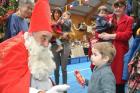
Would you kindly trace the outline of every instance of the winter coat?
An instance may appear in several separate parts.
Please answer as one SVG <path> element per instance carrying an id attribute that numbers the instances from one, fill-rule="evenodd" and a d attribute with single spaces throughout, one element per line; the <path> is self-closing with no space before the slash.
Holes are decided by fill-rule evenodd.
<path id="1" fill-rule="evenodd" d="M 115 46 L 117 53 L 116 51 L 116 55 L 114 59 L 112 65 L 111 63 L 112 70 L 114 74 L 116 79 L 116 83 L 119 84 L 124 84 L 125 82 L 126 81 L 122 80 L 123 67 L 124 63 L 123 60 L 124 56 L 128 50 L 128 42 L 131 36 L 132 36 L 132 32 L 133 18 L 126 15 L 123 15 L 117 23 L 117 27 L 116 31 L 113 31 L 116 33 L 116 37 L 113 41 L 113 45 Z M 112 17 L 113 17 L 113 15 L 109 15 Z"/>

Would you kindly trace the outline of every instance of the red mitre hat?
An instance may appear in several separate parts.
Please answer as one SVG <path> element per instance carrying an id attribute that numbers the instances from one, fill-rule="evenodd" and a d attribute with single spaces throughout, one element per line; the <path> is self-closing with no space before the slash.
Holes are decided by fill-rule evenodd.
<path id="1" fill-rule="evenodd" d="M 49 0 L 38 0 L 36 3 L 32 13 L 30 24 L 29 28 L 29 32 L 34 32 L 45 31 L 52 32 L 51 23 L 51 15 L 49 3 Z"/>

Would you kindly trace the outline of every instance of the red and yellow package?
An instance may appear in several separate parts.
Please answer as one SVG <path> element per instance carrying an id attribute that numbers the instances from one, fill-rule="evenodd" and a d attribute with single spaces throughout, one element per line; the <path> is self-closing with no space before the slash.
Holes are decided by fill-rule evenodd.
<path id="1" fill-rule="evenodd" d="M 74 73 L 79 84 L 83 86 L 84 88 L 85 84 L 85 80 L 84 79 L 78 70 L 75 70 Z"/>

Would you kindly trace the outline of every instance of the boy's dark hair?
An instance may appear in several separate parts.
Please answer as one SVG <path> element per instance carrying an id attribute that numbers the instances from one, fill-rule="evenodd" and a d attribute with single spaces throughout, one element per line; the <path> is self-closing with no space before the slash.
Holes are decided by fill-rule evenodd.
<path id="1" fill-rule="evenodd" d="M 54 13 L 57 12 L 60 14 L 60 18 L 62 15 L 62 9 L 58 7 L 57 7 L 53 9 L 52 14 L 52 18 L 55 19 L 54 17 Z"/>
<path id="2" fill-rule="evenodd" d="M 101 10 L 102 11 L 109 12 L 107 7 L 103 5 L 99 7 L 97 11 L 98 14 Z"/>
<path id="3" fill-rule="evenodd" d="M 112 43 L 108 42 L 97 42 L 99 43 L 95 43 L 93 46 L 93 48 L 97 49 L 102 55 L 102 57 L 107 57 L 105 56 L 109 57 L 109 62 L 110 64 L 113 60 L 116 54 L 116 50 L 114 46 L 113 47 Z"/>

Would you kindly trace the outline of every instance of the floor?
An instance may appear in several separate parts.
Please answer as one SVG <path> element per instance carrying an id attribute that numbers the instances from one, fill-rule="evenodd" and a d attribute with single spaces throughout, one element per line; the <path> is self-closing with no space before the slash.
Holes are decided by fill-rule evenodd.
<path id="1" fill-rule="evenodd" d="M 82 76 L 86 78 L 86 79 L 90 79 L 91 73 L 91 71 L 89 67 L 90 67 L 90 62 L 84 62 L 82 63 L 72 64 L 68 65 L 67 69 L 68 71 L 68 83 L 70 86 L 70 90 L 69 88 L 68 93 L 87 93 L 87 87 L 83 88 L 84 87 L 80 86 L 76 80 L 76 79 L 74 75 L 74 70 L 79 70 Z M 60 81 L 62 81 L 62 74 L 60 71 Z M 54 78 L 54 76 L 52 75 L 53 80 Z"/>

